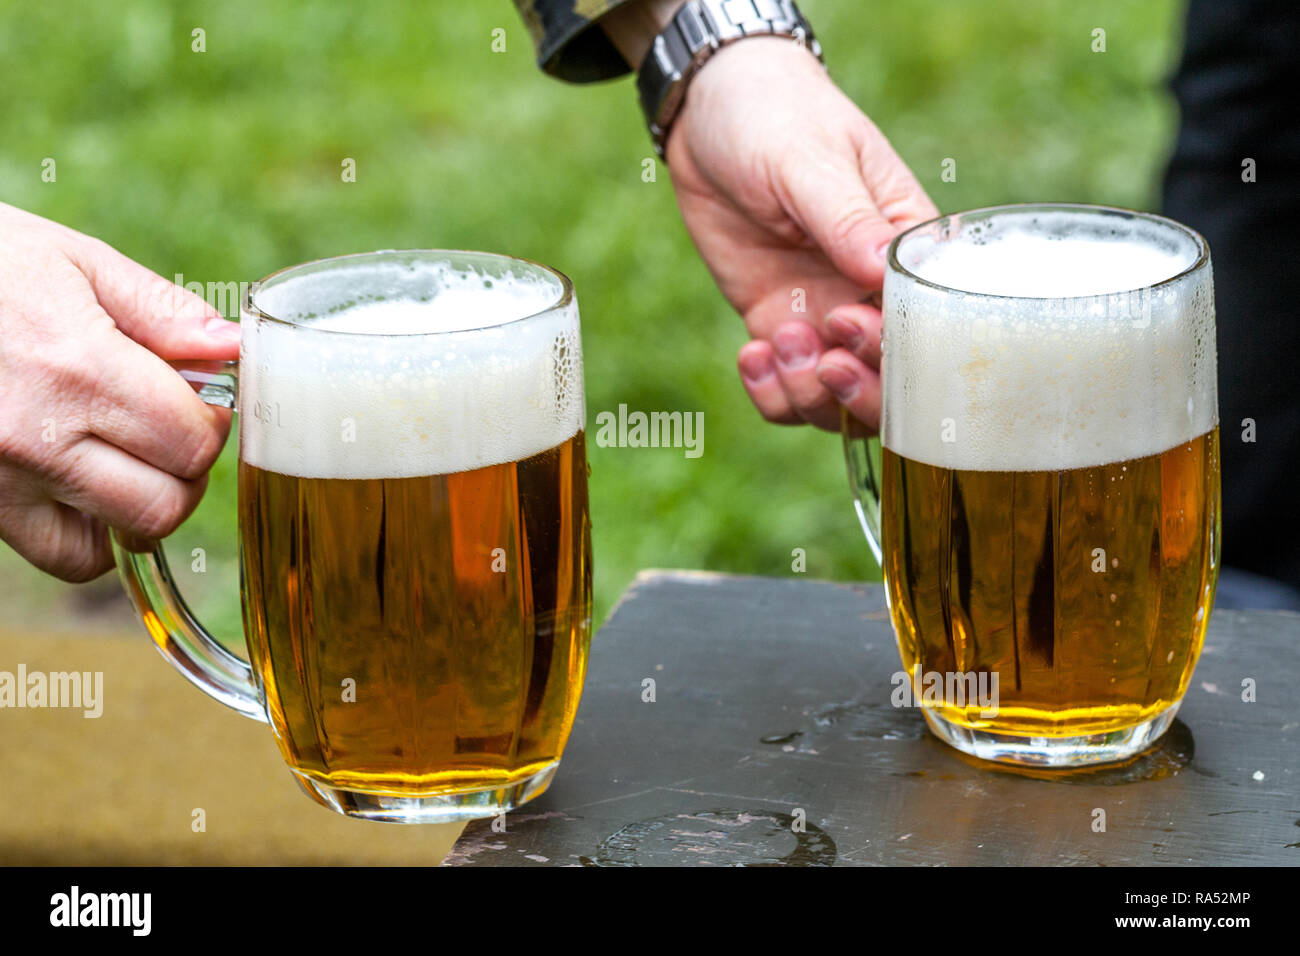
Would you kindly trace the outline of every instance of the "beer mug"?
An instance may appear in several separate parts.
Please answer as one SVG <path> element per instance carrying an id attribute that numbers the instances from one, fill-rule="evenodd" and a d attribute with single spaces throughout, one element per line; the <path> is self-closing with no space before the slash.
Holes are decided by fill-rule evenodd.
<path id="1" fill-rule="evenodd" d="M 1173 722 L 1201 650 L 1214 598 L 1220 543 L 1220 488 L 1214 304 L 1209 250 L 1202 236 L 1167 218 L 1108 207 L 1025 203 L 940 217 L 904 232 L 889 247 L 883 293 L 882 415 L 878 440 L 845 415 L 844 446 L 859 517 L 881 569 L 903 666 L 895 696 L 920 707 L 933 733 L 952 746 L 984 759 L 1054 768 L 1120 761 L 1153 743 Z"/>
<path id="2" fill-rule="evenodd" d="M 157 649 L 194 684 L 246 716 L 270 722 L 293 777 L 315 801 L 349 816 L 396 822 L 442 822 L 494 815 L 542 794 L 554 774 L 575 717 L 587 662 L 592 588 L 579 314 L 568 278 L 536 263 L 478 252 L 388 251 L 331 258 L 286 269 L 253 284 L 243 298 L 240 361 L 174 363 L 205 401 L 238 410 L 238 524 L 242 608 L 249 663 L 229 653 L 197 621 L 177 589 L 160 544 L 151 554 L 114 549 L 125 586 Z"/>

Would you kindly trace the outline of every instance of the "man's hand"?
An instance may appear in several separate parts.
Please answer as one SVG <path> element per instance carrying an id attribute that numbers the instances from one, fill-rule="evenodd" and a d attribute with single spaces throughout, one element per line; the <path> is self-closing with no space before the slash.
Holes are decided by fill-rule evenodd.
<path id="1" fill-rule="evenodd" d="M 809 423 L 838 431 L 841 404 L 873 431 L 879 422 L 880 310 L 864 301 L 882 286 L 886 246 L 898 231 L 937 215 L 936 208 L 878 129 L 831 81 L 813 55 L 787 38 L 752 38 L 723 47 L 697 73 L 667 143 L 667 160 L 685 225 L 724 295 L 742 315 L 753 340 L 740 349 L 738 362 L 743 384 L 763 417 L 777 423 Z M 802 289 L 807 315 L 795 313 L 796 289 Z"/>
<path id="2" fill-rule="evenodd" d="M 902 229 L 938 215 L 935 207 L 875 125 L 835 86 L 814 56 L 789 38 L 750 38 L 728 45 L 706 61 L 690 85 L 667 144 L 667 160 L 685 225 L 724 295 L 743 316 L 753 340 L 741 348 L 738 362 L 743 384 L 763 417 L 776 423 L 811 423 L 838 431 L 841 404 L 873 432 L 878 426 L 881 315 L 878 306 L 887 243 Z M 669 22 L 684 0 L 635 0 L 616 7 L 599 22 L 632 68 L 638 68 L 656 34 Z M 802 290 L 804 313 L 795 312 L 796 290 Z"/>
<path id="3" fill-rule="evenodd" d="M 124 546 L 143 551 L 176 528 L 194 509 L 206 488 L 206 474 L 225 442 L 231 413 L 205 405 L 164 358 L 231 359 L 238 357 L 238 325 L 226 321 L 205 302 L 128 259 L 100 241 L 0 203 L 0 537 L 34 565 L 67 581 L 86 581 L 113 567 L 107 528 L 121 529 Z"/>

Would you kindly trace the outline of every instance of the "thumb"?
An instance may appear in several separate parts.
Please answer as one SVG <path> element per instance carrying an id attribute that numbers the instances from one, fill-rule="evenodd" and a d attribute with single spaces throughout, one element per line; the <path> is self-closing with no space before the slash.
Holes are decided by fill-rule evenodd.
<path id="1" fill-rule="evenodd" d="M 872 292 L 882 287 L 888 245 L 899 232 L 937 216 L 938 211 L 918 181 L 881 132 L 867 120 L 832 158 L 818 162 L 786 163 L 786 191 L 794 208 L 789 211 L 845 278 Z"/>
<path id="2" fill-rule="evenodd" d="M 83 237 L 68 253 L 90 282 L 100 306 L 110 315 L 121 332 L 163 359 L 229 359 L 237 356 L 240 336 L 238 323 L 225 320 L 218 311 L 198 296 L 167 280 L 96 239 Z"/>

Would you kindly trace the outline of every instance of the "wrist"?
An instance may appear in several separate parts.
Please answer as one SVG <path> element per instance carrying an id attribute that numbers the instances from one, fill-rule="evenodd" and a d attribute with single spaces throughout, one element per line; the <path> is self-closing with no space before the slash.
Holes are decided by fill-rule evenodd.
<path id="1" fill-rule="evenodd" d="M 632 0 L 614 9 L 600 19 L 599 24 L 614 45 L 633 70 L 639 69 L 656 36 L 667 26 L 686 0 Z"/>
<path id="2" fill-rule="evenodd" d="M 783 128 L 788 130 L 799 124 L 799 118 L 789 116 L 792 100 L 797 106 L 811 108 L 819 86 L 832 83 L 823 65 L 807 47 L 791 42 L 788 38 L 755 36 L 742 43 L 730 44 L 719 50 L 697 70 L 686 96 L 665 140 L 665 157 L 671 169 L 674 140 L 715 141 L 718 135 L 733 145 L 745 138 L 741 134 L 747 130 L 757 133 L 773 126 L 763 121 L 779 114 Z"/>
<path id="3" fill-rule="evenodd" d="M 783 37 L 805 46 L 820 60 L 821 48 L 793 0 L 691 0 L 682 4 L 667 26 L 657 33 L 639 68 L 637 83 L 642 108 L 657 152 L 664 157 L 665 143 L 695 75 L 716 52 L 741 40 Z"/>

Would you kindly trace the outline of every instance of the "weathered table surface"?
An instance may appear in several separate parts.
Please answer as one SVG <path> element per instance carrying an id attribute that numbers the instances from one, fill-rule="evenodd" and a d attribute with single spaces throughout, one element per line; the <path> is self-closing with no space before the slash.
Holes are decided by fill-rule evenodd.
<path id="1" fill-rule="evenodd" d="M 679 572 L 645 572 L 630 589 L 595 639 L 581 709 L 559 773 L 548 793 L 506 817 L 504 833 L 482 820 L 469 825 L 445 865 L 665 865 L 854 864 L 1243 865 L 1300 863 L 1300 697 L 1294 689 L 1300 670 L 1300 615 L 1284 612 L 1214 612 L 1204 652 L 1176 725 L 1155 749 L 1119 768 L 1075 773 L 1020 773 L 969 759 L 933 738 L 918 711 L 890 706 L 891 676 L 900 666 L 880 587 Z M 1257 702 L 1241 701 L 1244 678 L 1257 682 Z M 654 702 L 643 701 L 647 679 L 654 680 Z M 798 817 L 806 819 L 805 833 L 792 832 Z"/>

